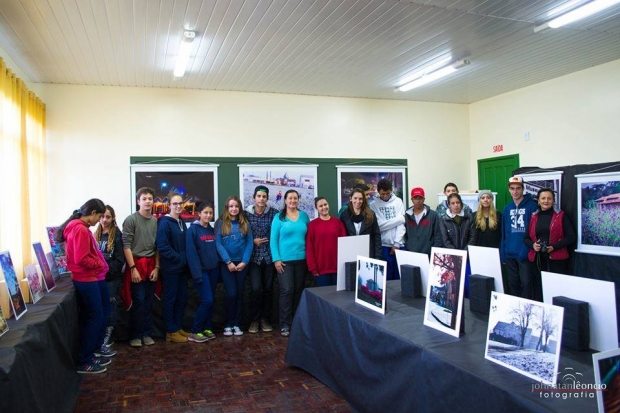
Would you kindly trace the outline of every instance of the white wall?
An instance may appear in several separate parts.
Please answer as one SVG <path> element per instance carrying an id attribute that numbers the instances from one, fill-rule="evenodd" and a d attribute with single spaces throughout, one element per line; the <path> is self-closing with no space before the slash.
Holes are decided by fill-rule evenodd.
<path id="1" fill-rule="evenodd" d="M 471 175 L 472 184 L 477 185 L 477 159 L 519 153 L 521 166 L 539 166 L 545 168 L 568 165 L 618 161 L 620 157 L 620 60 L 608 63 L 505 94 L 470 105 Z M 503 145 L 504 151 L 495 155 L 492 150 L 494 145 Z M 530 132 L 530 141 L 524 141 L 524 132 Z"/>
<path id="2" fill-rule="evenodd" d="M 11 59 L 4 49 L 0 45 L 0 56 L 4 61 L 7 67 L 19 78 L 26 84 L 26 86 L 38 96 L 40 97 L 39 93 L 41 84 L 39 83 L 34 83 L 17 64 L 16 62 Z"/>
<path id="3" fill-rule="evenodd" d="M 96 196 L 115 207 L 121 220 L 130 212 L 129 156 L 166 156 L 175 157 L 204 156 L 293 158 L 298 157 L 355 158 L 407 158 L 409 188 L 420 185 L 426 189 L 428 203 L 434 207 L 437 199 L 431 194 L 441 190 L 446 182 L 453 180 L 462 188 L 470 187 L 469 130 L 467 105 L 231 92 L 55 85 L 42 85 L 42 97 L 47 106 L 48 147 L 49 151 L 50 218 L 52 222 L 60 222 L 87 199 Z"/>

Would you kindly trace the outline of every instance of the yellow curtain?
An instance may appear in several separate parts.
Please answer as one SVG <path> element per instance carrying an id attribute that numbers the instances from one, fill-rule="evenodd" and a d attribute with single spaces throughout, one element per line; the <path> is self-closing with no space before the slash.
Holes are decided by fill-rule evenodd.
<path id="1" fill-rule="evenodd" d="M 18 78 L 6 66 L 5 62 L 0 57 L 0 147 L 1 151 L 0 160 L 0 224 L 0 251 L 9 251 L 15 266 L 16 274 L 20 280 L 24 277 L 23 267 L 36 262 L 31 243 L 40 241 L 43 245 L 47 245 L 45 227 L 48 221 L 46 169 L 47 169 L 45 130 L 45 121 L 46 111 L 45 104 Z"/>

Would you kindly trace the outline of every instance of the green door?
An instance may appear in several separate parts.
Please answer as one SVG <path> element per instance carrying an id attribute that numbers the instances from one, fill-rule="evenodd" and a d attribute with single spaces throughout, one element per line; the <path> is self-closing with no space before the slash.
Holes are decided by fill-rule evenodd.
<path id="1" fill-rule="evenodd" d="M 505 156 L 478 160 L 478 189 L 489 189 L 494 192 L 497 192 L 496 207 L 501 212 L 510 199 L 510 195 L 508 189 L 508 180 L 512 175 L 513 171 L 519 168 L 519 154 Z"/>

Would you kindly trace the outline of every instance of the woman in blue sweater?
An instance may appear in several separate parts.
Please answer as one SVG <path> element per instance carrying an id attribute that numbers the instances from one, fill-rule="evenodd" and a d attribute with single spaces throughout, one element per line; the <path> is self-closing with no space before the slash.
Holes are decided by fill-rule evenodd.
<path id="1" fill-rule="evenodd" d="M 203 342 L 215 338 L 212 328 L 212 319 L 214 295 L 220 273 L 219 268 L 219 259 L 216 246 L 215 233 L 210 223 L 214 216 L 214 205 L 210 202 L 203 202 L 198 204 L 199 219 L 193 222 L 187 231 L 186 248 L 187 260 L 195 287 L 200 297 L 200 302 L 195 314 L 191 335 L 187 338 L 191 342 Z"/>
<path id="2" fill-rule="evenodd" d="M 226 321 L 224 331 L 224 336 L 243 335 L 243 332 L 239 326 L 241 319 L 245 281 L 253 247 L 253 238 L 250 226 L 243 210 L 241 200 L 235 196 L 230 196 L 226 201 L 224 212 L 215 224 L 216 242 L 217 251 L 221 259 L 220 270 L 226 293 L 225 309 L 226 313 Z"/>
<path id="3" fill-rule="evenodd" d="M 284 196 L 285 207 L 274 219 L 271 230 L 270 244 L 272 256 L 277 273 L 280 287 L 279 308 L 279 318 L 282 336 L 289 337 L 290 329 L 292 322 L 292 317 L 299 302 L 304 285 L 305 277 L 307 270 L 305 241 L 309 219 L 305 212 L 298 209 L 299 195 L 296 190 L 288 190 Z"/>

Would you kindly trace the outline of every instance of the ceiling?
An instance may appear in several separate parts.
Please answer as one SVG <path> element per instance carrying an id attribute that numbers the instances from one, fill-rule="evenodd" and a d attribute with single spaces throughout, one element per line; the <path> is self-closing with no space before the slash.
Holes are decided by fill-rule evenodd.
<path id="1" fill-rule="evenodd" d="M 565 10 L 587 2 L 583 0 L 431 0 L 425 1 L 283 0 L 1 0 L 0 5 L 0 45 L 33 82 L 61 84 L 126 86 L 261 92 L 460 103 L 471 103 L 620 58 L 620 4 L 589 18 L 562 28 L 535 33 L 533 28 Z M 404 78 L 427 64 L 448 58 L 454 61 L 467 58 L 471 64 L 444 79 L 408 92 L 393 93 Z M 172 75 L 184 28 L 196 30 L 188 71 L 179 81 Z"/>

